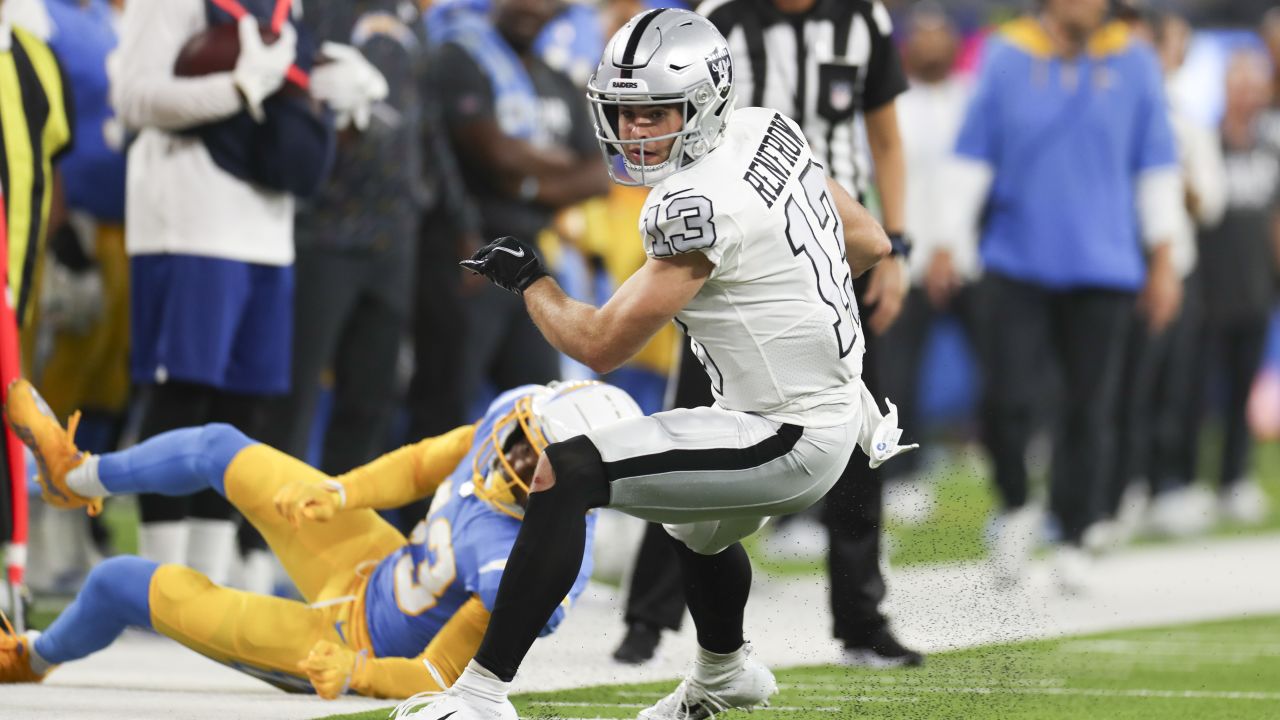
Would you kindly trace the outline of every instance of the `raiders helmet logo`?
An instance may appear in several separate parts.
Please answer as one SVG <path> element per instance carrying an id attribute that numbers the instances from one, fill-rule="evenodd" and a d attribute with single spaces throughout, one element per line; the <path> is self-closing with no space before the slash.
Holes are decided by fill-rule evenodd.
<path id="1" fill-rule="evenodd" d="M 724 88 L 733 81 L 733 69 L 730 55 L 726 47 L 707 57 L 706 61 L 711 78 L 717 90 Z"/>

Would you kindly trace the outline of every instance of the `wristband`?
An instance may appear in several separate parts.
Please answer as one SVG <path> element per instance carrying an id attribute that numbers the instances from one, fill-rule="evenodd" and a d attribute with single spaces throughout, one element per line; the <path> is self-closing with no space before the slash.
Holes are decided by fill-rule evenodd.
<path id="1" fill-rule="evenodd" d="M 912 245 L 905 233 L 897 232 L 887 234 L 891 247 L 890 256 L 899 256 L 905 259 L 909 259 L 912 249 Z"/>

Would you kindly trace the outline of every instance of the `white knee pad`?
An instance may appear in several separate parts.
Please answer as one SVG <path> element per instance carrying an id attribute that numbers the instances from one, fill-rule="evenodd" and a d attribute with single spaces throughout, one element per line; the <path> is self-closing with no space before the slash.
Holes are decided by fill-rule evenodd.
<path id="1" fill-rule="evenodd" d="M 704 555 L 715 555 L 737 542 L 755 533 L 767 523 L 768 517 L 747 517 L 679 524 L 665 524 L 664 528 L 669 535 L 684 544 L 693 552 Z"/>

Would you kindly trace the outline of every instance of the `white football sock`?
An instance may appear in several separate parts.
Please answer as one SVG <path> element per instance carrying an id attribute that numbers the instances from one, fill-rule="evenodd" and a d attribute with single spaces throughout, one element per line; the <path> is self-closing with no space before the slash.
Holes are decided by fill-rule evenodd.
<path id="1" fill-rule="evenodd" d="M 189 536 L 189 528 L 185 520 L 141 523 L 139 527 L 139 554 L 145 558 L 161 564 L 171 564 L 186 565 Z"/>
<path id="2" fill-rule="evenodd" d="M 41 633 L 35 630 L 30 630 L 23 634 L 29 639 L 28 646 L 30 651 L 29 664 L 32 671 L 41 675 L 45 674 L 53 665 L 47 661 L 40 655 L 35 646 L 36 640 Z"/>
<path id="3" fill-rule="evenodd" d="M 468 664 L 459 678 L 453 685 L 454 689 L 497 702 L 504 700 L 507 696 L 511 684 L 500 680 L 496 675 L 479 664 L 473 659 Z"/>
<path id="4" fill-rule="evenodd" d="M 748 656 L 746 643 L 733 653 L 724 654 L 714 653 L 699 647 L 691 675 L 695 681 L 705 685 L 714 685 L 738 673 L 742 668 Z"/>
<path id="5" fill-rule="evenodd" d="M 220 585 L 227 584 L 236 555 L 236 524 L 230 520 L 216 520 L 197 518 L 188 518 L 187 522 L 190 528 L 190 538 L 187 553 L 187 564 L 192 568 L 204 574 L 213 582 Z"/>
<path id="6" fill-rule="evenodd" d="M 99 457 L 91 454 L 83 463 L 69 471 L 66 477 L 67 485 L 71 490 L 84 497 L 91 498 L 107 496 L 111 494 L 102 484 L 98 475 Z"/>

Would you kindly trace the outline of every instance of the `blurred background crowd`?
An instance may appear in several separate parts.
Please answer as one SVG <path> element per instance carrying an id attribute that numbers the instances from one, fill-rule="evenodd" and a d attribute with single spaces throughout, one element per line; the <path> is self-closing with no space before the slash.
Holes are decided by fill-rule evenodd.
<path id="1" fill-rule="evenodd" d="M 331 166 L 321 186 L 263 193 L 245 158 L 210 157 L 190 129 L 223 116 L 224 88 L 173 89 L 171 60 L 187 37 L 177 0 L 3 0 L 4 18 L 50 46 L 60 69 L 73 141 L 55 157 L 45 197 L 15 213 L 15 175 L 6 170 L 9 292 L 20 294 L 21 364 L 62 419 L 80 409 L 78 445 L 105 452 L 176 427 L 222 420 L 336 475 L 400 444 L 470 422 L 497 392 L 520 384 L 591 376 L 542 341 L 519 299 L 461 272 L 456 262 L 496 235 L 535 238 L 570 294 L 600 303 L 645 260 L 636 230 L 646 190 L 611 185 L 586 107 L 584 88 L 607 38 L 637 11 L 683 3 L 646 0 L 297 0 L 292 10 L 309 44 L 342 43 L 364 56 L 347 64 L 338 49 L 312 74 L 312 93 L 340 109 L 354 85 L 372 102 L 354 103 L 322 160 Z M 1070 16 L 1075 0 L 886 0 L 894 44 L 910 87 L 895 100 L 906 180 L 902 230 L 912 240 L 909 292 L 866 360 L 880 372 L 881 393 L 897 401 L 907 437 L 924 448 L 883 468 L 890 560 L 905 563 L 990 557 L 998 574 L 1013 582 L 1042 541 L 1061 544 L 1068 580 L 1087 575 L 1087 557 L 1134 541 L 1274 525 L 1280 473 L 1280 8 L 1262 0 L 1123 0 L 1107 10 L 1144 47 L 1160 80 L 1140 112 L 1160 114 L 1143 132 L 1171 134 L 1181 204 L 1163 209 L 1179 299 L 1159 306 L 1136 250 L 1088 243 L 1061 252 L 1091 254 L 1101 276 L 1133 260 L 1133 292 L 1109 299 L 1062 288 L 1052 251 L 1010 261 L 998 249 L 1011 194 L 1048 178 L 1065 197 L 1038 220 L 1070 226 L 1075 212 L 1149 223 L 1140 193 L 1124 191 L 1114 207 L 1072 206 L 1070 177 L 1090 178 L 1097 145 L 1113 141 L 1146 153 L 1160 137 L 1108 138 L 1075 133 L 1072 122 L 1090 111 L 1068 101 L 1031 120 L 1026 99 L 993 72 L 992 37 L 1003 32 L 1035 50 L 1015 23 L 1047 5 Z M 215 497 L 111 499 L 102 518 L 32 506 L 27 581 L 37 593 L 70 595 L 97 558 L 135 548 L 153 560 L 190 563 L 216 580 L 262 591 L 276 583 L 269 554 Z M 631 392 L 646 413 L 667 407 L 685 339 L 671 326 L 607 380 Z M 817 514 L 778 524 L 753 550 L 782 573 L 823 554 L 827 538 Z M 617 537 L 618 557 L 630 558 L 641 531 L 605 523 Z M 4 537 L 14 535 L 13 495 L 5 488 Z M 1083 87 L 1113 82 L 1103 69 L 1071 81 Z M 406 533 L 426 509 L 399 512 Z M 1045 134 L 1028 137 L 1019 123 L 1043 123 Z M 349 74 L 331 79 L 320 69 L 341 64 Z M 881 206 L 873 186 L 862 197 L 873 209 Z"/>

